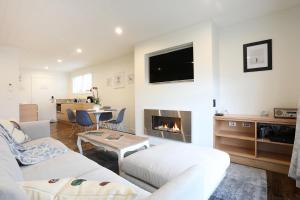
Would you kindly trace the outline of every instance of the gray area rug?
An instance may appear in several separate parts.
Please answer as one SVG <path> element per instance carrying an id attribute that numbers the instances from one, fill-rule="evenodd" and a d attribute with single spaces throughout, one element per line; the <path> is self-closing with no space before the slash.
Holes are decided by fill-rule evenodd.
<path id="1" fill-rule="evenodd" d="M 209 200 L 267 200 L 267 184 L 266 171 L 264 170 L 254 168 L 236 164 L 232 163 L 228 169 L 225 177 L 218 187 Z"/>

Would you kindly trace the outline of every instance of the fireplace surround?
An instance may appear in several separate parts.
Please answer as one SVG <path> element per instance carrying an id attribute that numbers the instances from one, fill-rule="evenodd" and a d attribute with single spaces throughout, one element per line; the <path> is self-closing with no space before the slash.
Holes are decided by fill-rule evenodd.
<path id="1" fill-rule="evenodd" d="M 191 143 L 191 112 L 189 111 L 162 110 L 155 109 L 144 109 L 144 131 L 146 135 L 152 136 L 184 142 Z"/>

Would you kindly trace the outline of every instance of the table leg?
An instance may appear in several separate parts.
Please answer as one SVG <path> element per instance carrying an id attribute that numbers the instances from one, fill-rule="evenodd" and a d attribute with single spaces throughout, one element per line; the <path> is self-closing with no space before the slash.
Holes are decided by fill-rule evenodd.
<path id="1" fill-rule="evenodd" d="M 96 119 L 96 127 L 98 131 L 99 129 L 99 120 L 100 114 L 96 113 L 95 115 Z"/>
<path id="2" fill-rule="evenodd" d="M 77 146 L 79 150 L 80 154 L 83 154 L 83 152 L 81 143 L 81 139 L 82 138 L 78 137 L 77 142 Z"/>
<path id="3" fill-rule="evenodd" d="M 144 146 L 147 148 L 150 148 L 150 145 L 148 140 L 147 143 L 146 141 Z"/>
<path id="4" fill-rule="evenodd" d="M 126 151 L 121 151 L 117 152 L 118 157 L 118 161 L 119 173 L 120 175 L 121 169 L 120 170 L 121 162 L 123 159 Z"/>

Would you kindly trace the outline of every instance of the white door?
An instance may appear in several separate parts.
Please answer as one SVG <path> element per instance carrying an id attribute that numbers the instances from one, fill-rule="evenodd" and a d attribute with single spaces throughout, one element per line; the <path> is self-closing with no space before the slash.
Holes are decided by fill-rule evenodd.
<path id="1" fill-rule="evenodd" d="M 48 120 L 55 121 L 57 120 L 56 113 L 56 104 L 51 102 L 51 97 L 53 96 L 56 98 L 65 98 L 65 95 L 66 91 L 64 91 L 65 85 L 61 85 L 63 84 L 67 84 L 62 80 L 61 81 L 60 77 L 48 76 L 33 76 L 32 79 L 32 103 L 34 104 L 38 104 L 39 112 L 39 120 Z"/>

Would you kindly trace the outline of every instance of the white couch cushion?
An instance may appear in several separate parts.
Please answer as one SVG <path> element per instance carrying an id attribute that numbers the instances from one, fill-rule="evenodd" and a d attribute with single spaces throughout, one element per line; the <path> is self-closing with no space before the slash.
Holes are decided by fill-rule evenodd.
<path id="1" fill-rule="evenodd" d="M 23 173 L 24 180 L 40 180 L 56 178 L 76 177 L 98 168 L 100 166 L 92 160 L 86 158 L 80 154 L 70 150 L 64 154 L 58 156 L 41 162 L 37 164 L 23 167 L 21 169 Z M 39 139 L 29 142 L 31 144 L 35 144 L 44 143 L 51 144 L 57 147 L 64 147 L 65 145 L 58 141 L 52 138 L 48 137 L 49 138 L 43 138 Z"/>
<path id="2" fill-rule="evenodd" d="M 46 180 L 34 181 L 20 182 L 19 184 L 23 187 L 30 199 L 39 200 L 85 200 L 87 199 L 92 200 L 107 199 L 124 200 L 131 200 L 135 199 L 136 195 L 135 191 L 131 187 L 117 183 L 112 183 L 97 181 L 92 181 L 83 179 L 69 178 L 59 179 Z"/>
<path id="3" fill-rule="evenodd" d="M 93 161 L 83 157 L 81 154 L 76 153 L 72 151 L 68 151 L 68 152 L 62 155 L 46 160 L 34 165 L 22 167 L 23 177 L 24 175 L 24 180 L 39 180 L 57 178 L 76 177 L 90 171 L 97 169 L 99 165 Z"/>
<path id="4" fill-rule="evenodd" d="M 177 176 L 190 167 L 196 165 L 200 165 L 203 175 L 203 180 L 206 184 L 202 187 L 207 187 L 207 193 L 212 193 L 224 176 L 227 169 L 230 163 L 230 159 L 227 153 L 211 148 L 205 148 L 190 144 L 178 143 L 166 143 L 168 144 L 159 145 L 149 149 L 138 152 L 127 157 L 121 162 L 121 171 L 127 174 L 150 184 L 158 188 Z"/>
<path id="5" fill-rule="evenodd" d="M 161 199 L 166 200 L 176 200 L 174 199 L 183 200 L 205 200 L 209 198 L 205 197 L 205 193 L 201 192 L 203 191 L 202 185 L 203 187 L 201 168 L 196 165 L 191 167 L 186 170 L 181 174 L 167 183 L 158 190 L 155 191 L 152 195 L 147 198 L 147 200 L 157 200 Z"/>
<path id="6" fill-rule="evenodd" d="M 108 181 L 109 182 L 119 183 L 122 184 L 127 185 L 133 188 L 137 194 L 137 199 L 143 199 L 149 196 L 150 194 L 150 193 L 144 190 L 129 182 L 123 178 L 111 171 L 103 167 L 99 166 L 99 168 L 98 169 L 78 177 L 76 178 L 80 178 L 88 180 L 95 180 L 104 182 Z"/>

